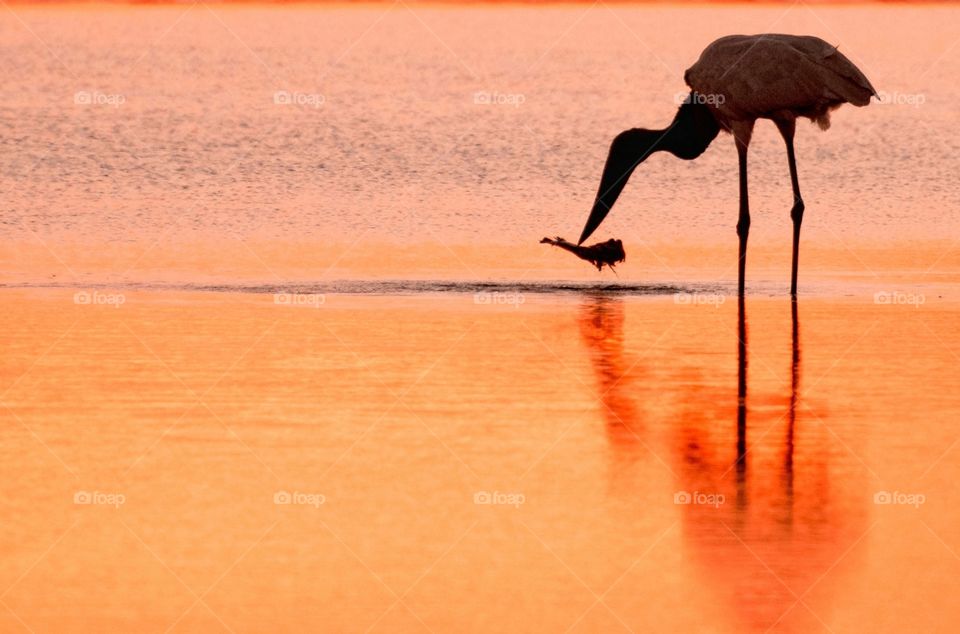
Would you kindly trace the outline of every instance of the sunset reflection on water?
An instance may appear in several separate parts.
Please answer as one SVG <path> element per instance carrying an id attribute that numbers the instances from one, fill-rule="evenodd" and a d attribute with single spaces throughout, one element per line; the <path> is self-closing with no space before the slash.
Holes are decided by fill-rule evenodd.
<path id="1" fill-rule="evenodd" d="M 66 290 L 7 290 L 4 419 L 5 491 L 4 602 L 34 630 L 62 630 L 79 610 L 90 627 L 167 628 L 213 628 L 220 617 L 237 631 L 265 627 L 281 609 L 294 623 L 346 630 L 431 628 L 606 629 L 621 621 L 633 629 L 851 631 L 868 621 L 882 631 L 912 622 L 937 631 L 956 581 L 950 549 L 957 539 L 951 428 L 959 402 L 929 379 L 953 371 L 956 304 L 931 300 L 921 309 L 830 299 L 747 299 L 742 333 L 736 300 L 683 304 L 675 297 L 525 296 L 522 305 L 477 304 L 471 295 L 390 297 L 328 296 L 321 308 L 274 304 L 272 296 L 130 291 L 121 307 L 77 305 Z M 120 508 L 72 503 L 79 490 L 125 495 Z M 881 491 L 925 494 L 922 506 L 874 503 Z M 278 490 L 294 494 L 323 495 L 323 504 L 274 504 Z M 491 504 L 474 503 L 481 492 L 501 495 Z M 528 602 L 527 596 L 551 596 L 549 604 Z M 919 614 L 911 606 L 922 598 L 929 609 Z"/>

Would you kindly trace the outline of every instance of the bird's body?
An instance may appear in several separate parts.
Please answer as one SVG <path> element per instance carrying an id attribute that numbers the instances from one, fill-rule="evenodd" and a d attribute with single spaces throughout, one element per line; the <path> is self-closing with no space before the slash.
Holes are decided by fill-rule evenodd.
<path id="1" fill-rule="evenodd" d="M 694 92 L 705 96 L 716 95 L 724 98 L 708 100 L 720 125 L 728 131 L 735 121 L 751 121 L 761 118 L 808 117 L 825 129 L 829 124 L 829 112 L 844 103 L 865 106 L 876 92 L 862 72 L 834 46 L 817 37 L 779 34 L 761 35 L 732 35 L 718 39 L 705 48 L 698 61 L 685 72 L 684 80 Z"/>
<path id="2" fill-rule="evenodd" d="M 686 71 L 684 78 L 692 91 L 680 108 L 671 125 L 661 130 L 634 128 L 620 133 L 612 142 L 594 204 L 578 243 L 589 237 L 607 215 L 636 167 L 653 152 L 666 151 L 682 159 L 691 160 L 702 154 L 721 130 L 733 134 L 739 158 L 740 209 L 737 232 L 740 239 L 739 294 L 744 292 L 746 246 L 750 223 L 747 184 L 747 152 L 756 119 L 770 119 L 775 123 L 786 144 L 794 201 L 791 211 L 794 229 L 791 293 L 796 295 L 800 227 L 805 206 L 800 194 L 793 143 L 797 118 L 805 116 L 827 130 L 830 112 L 844 103 L 865 107 L 877 93 L 862 72 L 834 46 L 816 37 L 778 34 L 759 35 L 732 35 L 718 39 L 705 48 L 697 62 Z"/>

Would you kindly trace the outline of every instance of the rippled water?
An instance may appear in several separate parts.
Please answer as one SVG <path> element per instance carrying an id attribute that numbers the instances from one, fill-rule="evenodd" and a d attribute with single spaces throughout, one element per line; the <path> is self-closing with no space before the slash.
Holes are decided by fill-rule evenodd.
<path id="1" fill-rule="evenodd" d="M 954 632 L 960 561 L 957 361 L 960 357 L 957 186 L 956 9 L 949 7 L 502 7 L 462 8 L 396 4 L 353 7 L 16 7 L 0 20 L 6 72 L 0 74 L 0 179 L 3 183 L 0 392 L 0 631 L 17 631 L 455 631 Z M 694 164 L 659 156 L 644 164 L 601 232 L 624 239 L 629 257 L 614 276 L 536 242 L 544 235 L 575 235 L 582 225 L 610 137 L 625 127 L 666 123 L 685 68 L 714 35 L 768 30 L 815 33 L 840 44 L 879 89 L 924 101 L 841 109 L 827 134 L 802 125 L 797 148 L 806 212 L 799 302 L 788 300 L 789 183 L 781 143 L 770 125 L 758 129 L 751 156 L 753 223 L 745 305 L 732 298 L 736 175 L 731 142 L 723 137 Z"/>
<path id="2" fill-rule="evenodd" d="M 477 278 L 494 268 L 526 279 L 591 276 L 589 267 L 534 243 L 545 235 L 575 236 L 583 226 L 611 137 L 627 127 L 666 125 L 673 115 L 684 72 L 710 40 L 731 32 L 810 32 L 837 43 L 893 103 L 840 108 L 828 133 L 803 123 L 796 143 L 807 212 L 804 224 L 804 249 L 829 249 L 808 261 L 811 268 L 837 254 L 853 270 L 932 265 L 958 230 L 956 160 L 960 152 L 957 57 L 949 54 L 958 20 L 956 7 L 870 7 L 666 8 L 656 7 L 443 8 L 371 5 L 349 9 L 199 7 L 19 9 L 0 23 L 8 63 L 2 77 L 0 172 L 6 207 L 0 234 L 12 247 L 3 264 L 14 277 L 161 280 L 219 277 L 217 281 L 299 279 L 305 276 Z M 660 153 L 643 164 L 597 238 L 622 237 L 631 260 L 621 273 L 640 280 L 653 268 L 677 278 L 683 268 L 723 261 L 710 274 L 729 279 L 737 204 L 736 160 L 731 138 L 723 134 L 702 158 L 688 163 Z M 788 260 L 790 189 L 782 141 L 770 123 L 760 123 L 751 150 L 752 243 L 758 276 L 764 261 L 779 271 Z M 957 271 L 955 256 L 937 264 Z"/>

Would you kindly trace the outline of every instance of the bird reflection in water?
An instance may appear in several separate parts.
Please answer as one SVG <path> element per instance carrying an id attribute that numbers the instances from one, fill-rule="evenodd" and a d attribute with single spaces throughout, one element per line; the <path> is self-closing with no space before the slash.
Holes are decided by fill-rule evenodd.
<path id="1" fill-rule="evenodd" d="M 758 303 L 763 347 L 748 377 L 750 336 L 744 299 L 738 298 L 736 334 L 737 400 L 732 399 L 730 364 L 732 350 L 713 338 L 724 331 L 704 320 L 723 319 L 730 313 L 707 313 L 684 307 L 676 316 L 678 335 L 665 342 L 667 354 L 651 354 L 649 361 L 630 354 L 625 335 L 626 315 L 649 307 L 612 298 L 588 297 L 582 306 L 579 325 L 595 374 L 614 465 L 621 465 L 627 455 L 632 460 L 653 459 L 648 451 L 634 451 L 638 445 L 662 455 L 676 476 L 676 488 L 663 494 L 672 499 L 677 492 L 713 494 L 720 504 L 681 503 L 677 505 L 686 559 L 701 570 L 716 600 L 728 607 L 746 630 L 779 627 L 817 628 L 822 608 L 813 613 L 809 597 L 799 604 L 796 599 L 821 579 L 834 565 L 865 528 L 865 514 L 856 501 L 863 494 L 857 481 L 831 482 L 828 465 L 830 439 L 816 419 L 804 426 L 798 411 L 802 373 L 799 311 L 795 298 L 790 302 L 791 321 L 787 380 L 769 359 L 769 321 L 784 323 L 784 303 Z M 626 470 L 614 468 L 614 476 L 626 477 Z M 691 338 L 706 337 L 699 346 Z M 699 348 L 702 355 L 687 352 Z"/>
<path id="2" fill-rule="evenodd" d="M 738 340 L 737 351 L 738 373 L 737 404 L 737 433 L 735 471 L 736 475 L 736 504 L 741 511 L 747 507 L 747 466 L 748 456 L 747 433 L 748 333 L 744 297 L 738 297 Z M 792 525 L 793 494 L 794 438 L 796 423 L 800 369 L 799 323 L 797 297 L 791 297 L 791 342 L 790 391 L 786 422 L 786 429 L 782 460 L 783 506 L 785 515 L 781 518 L 785 524 Z"/>
<path id="3" fill-rule="evenodd" d="M 694 503 L 680 507 L 687 555 L 700 566 L 718 596 L 731 604 L 744 629 L 763 630 L 783 628 L 804 631 L 821 629 L 832 608 L 827 585 L 821 583 L 829 571 L 834 579 L 844 575 L 838 563 L 863 533 L 865 523 L 862 484 L 855 480 L 830 478 L 829 458 L 832 441 L 817 418 L 799 417 L 800 383 L 803 374 L 798 305 L 794 297 L 790 304 L 790 338 L 787 373 L 778 370 L 779 363 L 770 360 L 776 348 L 768 345 L 771 333 L 779 332 L 769 322 L 784 323 L 784 303 L 758 303 L 762 349 L 754 351 L 754 364 L 750 365 L 750 333 L 744 300 L 740 297 L 737 308 L 737 366 L 736 439 L 727 439 L 735 460 L 724 468 L 722 461 L 697 463 L 698 473 L 680 472 L 680 488 L 718 493 L 727 501 L 716 507 Z M 820 604 L 804 594 L 815 587 L 822 593 Z M 678 465 L 693 464 L 687 460 L 677 460 Z M 723 442 L 721 433 L 712 442 Z"/>

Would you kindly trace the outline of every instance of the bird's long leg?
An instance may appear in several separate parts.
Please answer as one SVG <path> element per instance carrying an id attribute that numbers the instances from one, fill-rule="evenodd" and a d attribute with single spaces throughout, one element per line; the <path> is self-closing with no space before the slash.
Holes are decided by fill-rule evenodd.
<path id="1" fill-rule="evenodd" d="M 789 167 L 794 198 L 794 202 L 791 212 L 791 218 L 793 222 L 793 245 L 791 287 L 791 295 L 795 296 L 797 291 L 798 257 L 800 230 L 805 206 L 800 193 L 797 172 L 793 140 L 795 131 L 795 119 L 786 121 L 777 121 L 776 123 L 786 144 Z"/>
<path id="2" fill-rule="evenodd" d="M 739 237 L 738 295 L 742 297 L 744 293 L 745 281 L 745 269 L 747 242 L 750 224 L 747 178 L 747 152 L 752 132 L 753 125 L 752 122 L 748 125 L 735 126 L 732 130 L 737 148 L 739 161 L 739 217 L 737 225 L 737 233 Z"/>

